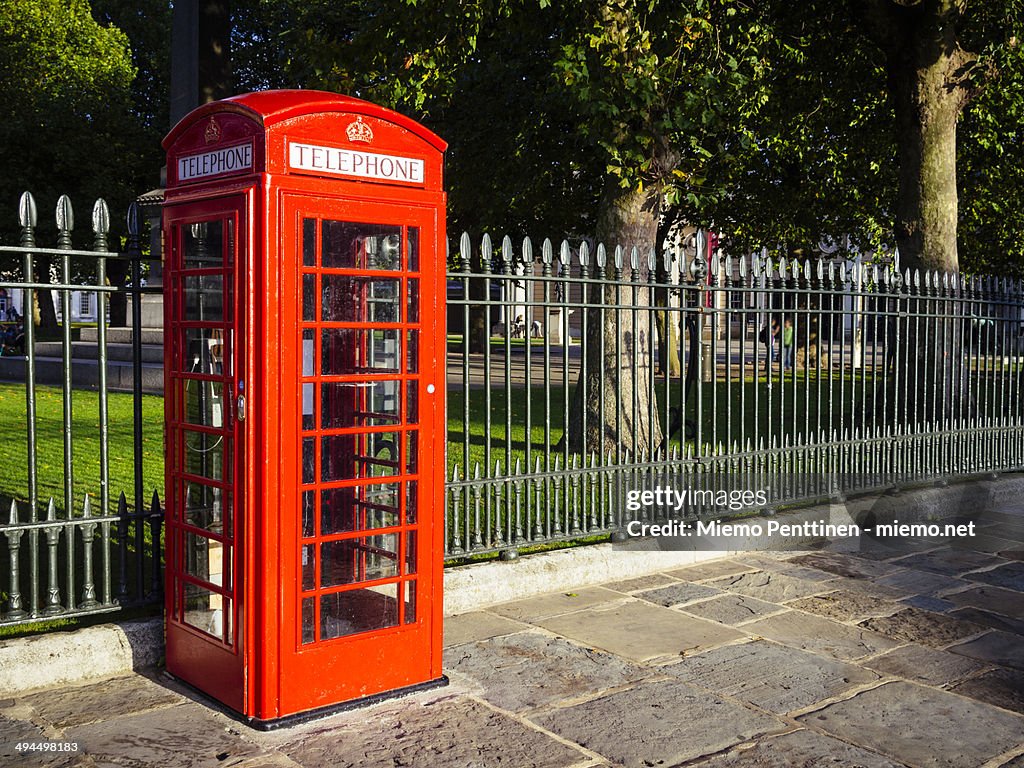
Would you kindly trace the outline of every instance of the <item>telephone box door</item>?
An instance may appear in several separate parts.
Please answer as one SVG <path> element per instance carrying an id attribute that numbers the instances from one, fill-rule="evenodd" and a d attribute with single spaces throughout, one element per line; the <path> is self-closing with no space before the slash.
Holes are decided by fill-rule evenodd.
<path id="1" fill-rule="evenodd" d="M 440 593 L 434 594 L 434 578 L 440 574 L 438 502 L 444 434 L 443 413 L 443 329 L 434 328 L 436 289 L 443 284 L 443 260 L 437 261 L 435 208 L 294 196 L 284 196 L 281 223 L 282 250 L 293 289 L 282 294 L 295 297 L 293 308 L 281 307 L 284 326 L 296 328 L 294 342 L 282 338 L 282 371 L 293 370 L 294 388 L 282 387 L 282 432 L 297 460 L 293 499 L 282 506 L 283 570 L 285 628 L 281 659 L 282 707 L 299 710 L 338 700 L 358 698 L 440 677 Z"/>
<path id="2" fill-rule="evenodd" d="M 244 685 L 240 600 L 242 585 L 241 549 L 243 520 L 239 457 L 243 454 L 242 417 L 244 332 L 242 327 L 244 292 L 239 289 L 244 275 L 245 231 L 244 198 L 240 196 L 217 201 L 173 206 L 166 210 L 164 224 L 169 254 L 165 278 L 169 284 L 165 343 L 170 347 L 165 360 L 165 404 L 167 451 L 166 486 L 171 498 L 167 523 L 167 667 L 173 674 L 202 688 L 235 709 L 243 709 Z"/>

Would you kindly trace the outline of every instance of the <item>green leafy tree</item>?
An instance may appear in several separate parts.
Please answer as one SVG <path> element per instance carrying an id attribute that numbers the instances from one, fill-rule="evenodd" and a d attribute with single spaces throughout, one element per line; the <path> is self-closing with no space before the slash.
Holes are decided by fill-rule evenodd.
<path id="1" fill-rule="evenodd" d="M 0 9 L 0 129 L 0 198 L 9 214 L 0 219 L 0 236 L 7 243 L 17 242 L 17 202 L 23 190 L 33 191 L 40 208 L 40 229 L 44 237 L 53 232 L 53 219 L 50 215 L 60 194 L 69 194 L 81 220 L 87 220 L 94 200 L 103 196 L 114 210 L 123 211 L 135 193 L 138 151 L 133 126 L 131 84 L 135 73 L 125 35 L 118 29 L 98 24 L 91 16 L 89 4 L 83 0 L 7 0 Z M 52 329 L 57 325 L 47 291 L 39 296 L 42 325 Z M 48 258 L 37 261 L 38 273 L 45 277 L 51 268 Z"/>

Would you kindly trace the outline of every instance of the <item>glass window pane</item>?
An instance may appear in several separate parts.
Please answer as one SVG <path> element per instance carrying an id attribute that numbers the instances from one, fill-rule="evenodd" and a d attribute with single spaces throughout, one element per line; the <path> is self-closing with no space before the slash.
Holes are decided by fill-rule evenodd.
<path id="1" fill-rule="evenodd" d="M 406 483 L 406 524 L 413 524 L 417 522 L 418 516 L 418 504 L 417 481 L 410 481 Z"/>
<path id="2" fill-rule="evenodd" d="M 182 384 L 184 392 L 184 398 L 183 402 L 184 410 L 182 417 L 186 423 L 208 427 L 219 428 L 223 427 L 223 386 L 221 382 L 190 379 L 185 379 Z"/>
<path id="3" fill-rule="evenodd" d="M 225 638 L 230 644 L 232 634 L 230 624 L 230 600 L 225 597 L 206 588 L 187 582 L 184 586 L 184 610 L 183 621 L 187 624 L 219 639 Z"/>
<path id="4" fill-rule="evenodd" d="M 311 322 L 315 320 L 316 278 L 314 274 L 304 274 L 302 291 L 303 305 L 302 317 L 303 321 Z"/>
<path id="5" fill-rule="evenodd" d="M 227 260 L 230 265 L 232 254 L 231 222 L 223 220 L 214 220 L 181 226 L 181 240 L 183 264 L 183 269 L 214 268 L 223 266 L 225 254 L 224 243 L 224 230 L 228 230 L 228 245 Z"/>
<path id="6" fill-rule="evenodd" d="M 308 644 L 315 641 L 315 597 L 310 597 L 302 600 L 302 644 Z"/>
<path id="7" fill-rule="evenodd" d="M 202 275 L 190 276 L 186 274 L 183 278 L 184 321 L 211 322 L 223 322 L 225 318 L 224 311 L 223 275 Z"/>
<path id="8" fill-rule="evenodd" d="M 316 546 L 313 544 L 308 544 L 301 547 L 302 587 L 305 592 L 316 588 L 315 571 Z"/>
<path id="9" fill-rule="evenodd" d="M 226 348 L 223 331 L 218 329 L 196 328 L 183 329 L 183 349 L 185 357 L 182 361 L 184 372 L 208 375 L 216 375 L 231 374 L 230 350 Z"/>
<path id="10" fill-rule="evenodd" d="M 316 220 L 311 218 L 304 218 L 302 224 L 302 233 L 303 265 L 309 267 L 316 266 Z"/>
<path id="11" fill-rule="evenodd" d="M 304 330 L 302 337 L 302 376 L 313 376 L 315 371 L 315 339 L 313 330 Z"/>
<path id="12" fill-rule="evenodd" d="M 399 483 L 382 483 L 378 484 L 323 490 L 321 497 L 321 536 L 361 530 L 390 527 L 399 525 L 399 501 L 400 487 Z"/>
<path id="13" fill-rule="evenodd" d="M 399 433 L 388 432 L 386 433 L 368 433 L 328 436 L 322 437 L 321 479 L 326 482 L 341 480 L 391 476 L 400 473 L 399 448 Z"/>
<path id="14" fill-rule="evenodd" d="M 415 574 L 417 571 L 417 532 L 414 530 L 406 532 L 405 567 L 405 574 Z"/>
<path id="15" fill-rule="evenodd" d="M 415 474 L 417 470 L 418 431 L 411 431 L 406 434 L 406 443 L 405 460 L 406 472 L 409 474 Z"/>
<path id="16" fill-rule="evenodd" d="M 407 404 L 406 409 L 406 423 L 410 424 L 414 424 L 418 423 L 418 392 L 419 382 L 416 380 L 411 380 L 406 383 Z"/>
<path id="17" fill-rule="evenodd" d="M 183 495 L 184 507 L 184 523 L 230 538 L 232 534 L 230 497 L 221 489 L 195 482 L 185 482 Z"/>
<path id="18" fill-rule="evenodd" d="M 407 331 L 406 346 L 406 359 L 407 373 L 418 373 L 418 361 L 419 357 L 418 348 L 418 331 L 414 330 Z"/>
<path id="19" fill-rule="evenodd" d="M 225 587 L 225 560 L 227 552 L 227 545 L 219 541 L 185 531 L 184 572 L 191 576 L 221 588 Z M 231 583 L 226 583 L 229 588 Z"/>
<path id="20" fill-rule="evenodd" d="M 357 589 L 321 596 L 321 639 L 328 639 L 396 626 L 398 622 L 398 607 L 396 597 L 397 584 L 389 584 L 367 589 Z"/>
<path id="21" fill-rule="evenodd" d="M 315 395 L 315 385 L 312 383 L 306 383 L 302 385 L 302 430 L 309 430 L 314 429 L 315 425 L 314 405 Z"/>
<path id="22" fill-rule="evenodd" d="M 225 471 L 225 437 L 221 435 L 184 430 L 181 432 L 184 451 L 184 464 L 183 471 L 188 474 L 216 481 L 225 481 L 231 479 Z"/>
<path id="23" fill-rule="evenodd" d="M 315 466 L 315 438 L 309 437 L 302 440 L 303 471 L 302 476 L 302 480 L 303 484 L 311 484 L 315 482 L 316 475 Z"/>
<path id="24" fill-rule="evenodd" d="M 315 526 L 315 491 L 305 491 L 302 495 L 302 536 L 306 539 L 315 535 L 314 524 Z"/>
<path id="25" fill-rule="evenodd" d="M 326 375 L 339 375 L 369 373 L 399 373 L 399 331 L 395 329 L 379 330 L 357 329 L 326 329 L 322 331 L 321 366 L 321 374 Z"/>
<path id="26" fill-rule="evenodd" d="M 408 624 L 414 623 L 416 619 L 416 599 L 417 581 L 414 580 L 405 582 L 404 587 L 404 612 L 403 623 Z"/>
<path id="27" fill-rule="evenodd" d="M 400 423 L 399 403 L 400 381 L 324 383 L 321 388 L 321 428 L 330 429 L 358 426 L 380 426 Z"/>
<path id="28" fill-rule="evenodd" d="M 321 276 L 322 286 L 322 320 L 332 322 L 400 323 L 400 280 L 325 274 Z"/>
<path id="29" fill-rule="evenodd" d="M 407 281 L 407 322 L 411 323 L 415 323 L 419 322 L 419 279 L 411 279 Z"/>
<path id="30" fill-rule="evenodd" d="M 397 533 L 389 533 L 339 541 L 321 543 L 321 587 L 325 588 L 358 582 L 394 577 L 398 575 Z"/>
<path id="31" fill-rule="evenodd" d="M 322 262 L 324 267 L 378 270 L 401 270 L 400 252 L 401 228 L 396 226 L 345 222 L 341 221 L 326 221 L 322 222 L 323 236 Z"/>
<path id="32" fill-rule="evenodd" d="M 419 257 L 419 228 L 415 227 L 409 227 L 407 231 L 407 270 L 414 272 L 418 271 Z"/>

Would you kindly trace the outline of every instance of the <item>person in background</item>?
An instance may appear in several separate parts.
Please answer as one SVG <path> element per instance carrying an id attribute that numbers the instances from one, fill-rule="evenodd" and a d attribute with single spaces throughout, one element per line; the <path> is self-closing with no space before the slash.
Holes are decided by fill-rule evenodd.
<path id="1" fill-rule="evenodd" d="M 787 368 L 793 369 L 793 359 L 795 336 L 792 317 L 787 317 L 784 322 L 781 341 L 782 343 L 782 366 L 784 371 Z"/>

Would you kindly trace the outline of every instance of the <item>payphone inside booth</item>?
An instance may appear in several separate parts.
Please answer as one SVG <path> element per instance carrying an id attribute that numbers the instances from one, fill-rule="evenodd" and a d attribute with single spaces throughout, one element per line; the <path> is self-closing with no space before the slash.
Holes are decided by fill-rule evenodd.
<path id="1" fill-rule="evenodd" d="M 265 728 L 345 704 L 440 683 L 444 421 L 444 244 L 443 141 L 413 121 L 376 105 L 320 91 L 270 91 L 207 104 L 183 119 L 165 140 L 169 176 L 163 220 L 167 255 L 165 283 L 167 670 Z"/>

